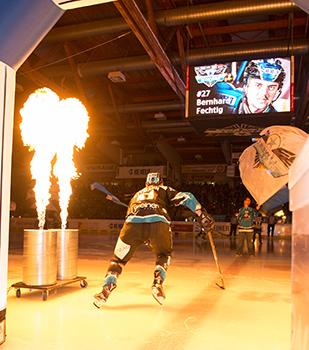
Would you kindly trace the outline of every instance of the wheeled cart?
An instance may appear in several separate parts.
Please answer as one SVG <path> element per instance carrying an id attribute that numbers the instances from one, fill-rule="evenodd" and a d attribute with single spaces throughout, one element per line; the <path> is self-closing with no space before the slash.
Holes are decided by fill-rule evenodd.
<path id="1" fill-rule="evenodd" d="M 80 276 L 75 277 L 75 278 L 67 280 L 57 280 L 57 282 L 56 283 L 51 285 L 33 286 L 20 282 L 13 284 L 12 284 L 11 288 L 15 288 L 16 292 L 16 297 L 19 298 L 21 297 L 21 289 L 29 289 L 30 291 L 35 290 L 40 290 L 42 293 L 42 300 L 45 301 L 47 300 L 49 293 L 62 287 L 66 285 L 78 282 L 80 283 L 80 287 L 83 288 L 87 287 L 88 283 L 86 280 L 86 277 Z"/>

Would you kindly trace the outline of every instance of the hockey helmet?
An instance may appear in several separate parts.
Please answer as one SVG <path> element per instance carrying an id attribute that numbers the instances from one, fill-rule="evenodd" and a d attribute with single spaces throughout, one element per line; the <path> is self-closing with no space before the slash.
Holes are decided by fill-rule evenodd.
<path id="1" fill-rule="evenodd" d="M 247 84 L 248 78 L 254 78 L 263 80 L 271 82 L 275 82 L 279 83 L 279 89 L 281 89 L 283 85 L 284 80 L 286 76 L 286 74 L 279 59 L 263 59 L 259 60 L 254 60 L 250 61 L 246 68 L 244 72 L 244 83 Z"/>
<path id="2" fill-rule="evenodd" d="M 147 175 L 146 182 L 146 186 L 152 185 L 156 185 L 157 186 L 163 184 L 163 180 L 161 174 L 157 172 L 153 172 L 155 173 L 148 173 Z"/>

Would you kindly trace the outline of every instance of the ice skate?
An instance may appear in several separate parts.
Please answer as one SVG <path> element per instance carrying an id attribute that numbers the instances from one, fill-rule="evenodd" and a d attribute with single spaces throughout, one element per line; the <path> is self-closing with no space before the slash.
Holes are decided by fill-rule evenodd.
<path id="1" fill-rule="evenodd" d="M 154 279 L 152 287 L 152 294 L 155 300 L 161 305 L 163 305 L 163 303 L 166 297 L 163 289 L 163 280 L 164 280 L 161 275 L 162 271 L 159 271 L 161 270 L 165 270 L 161 267 L 160 270 L 157 270 L 154 273 Z"/>
<path id="2" fill-rule="evenodd" d="M 108 274 L 105 278 L 104 284 L 101 292 L 97 294 L 94 295 L 94 299 L 93 303 L 97 308 L 101 308 L 106 302 L 108 298 L 111 293 L 117 286 L 116 281 L 117 283 L 117 278 L 116 276 L 112 274 Z"/>
<path id="3" fill-rule="evenodd" d="M 97 308 L 101 308 L 106 302 L 111 292 L 116 288 L 116 284 L 114 284 L 110 283 L 112 284 L 103 287 L 102 292 L 99 293 L 94 295 L 94 299 L 93 303 Z"/>
<path id="4" fill-rule="evenodd" d="M 165 299 L 165 295 L 162 284 L 153 284 L 152 287 L 152 294 L 155 300 L 162 306 Z"/>

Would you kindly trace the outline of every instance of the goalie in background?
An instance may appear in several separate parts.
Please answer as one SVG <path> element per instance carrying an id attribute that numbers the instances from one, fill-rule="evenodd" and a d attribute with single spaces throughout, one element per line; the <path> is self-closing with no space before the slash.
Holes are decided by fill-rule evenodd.
<path id="1" fill-rule="evenodd" d="M 170 261 L 172 250 L 172 234 L 170 225 L 171 221 L 168 211 L 169 207 L 182 205 L 188 208 L 197 215 L 202 226 L 207 231 L 212 230 L 214 222 L 212 218 L 208 215 L 206 211 L 192 194 L 188 192 L 179 192 L 168 186 L 164 186 L 161 174 L 157 173 L 149 173 L 147 176 L 145 187 L 136 193 L 131 200 L 129 204 L 124 225 L 119 235 L 114 251 L 114 255 L 111 260 L 104 279 L 102 291 L 94 296 L 94 305 L 99 308 L 106 302 L 111 292 L 116 288 L 118 278 L 127 262 L 131 259 L 138 247 L 147 242 L 156 256 L 154 275 L 152 287 L 152 294 L 158 303 L 162 304 L 165 298 L 165 294 L 163 288 L 163 284 Z"/>

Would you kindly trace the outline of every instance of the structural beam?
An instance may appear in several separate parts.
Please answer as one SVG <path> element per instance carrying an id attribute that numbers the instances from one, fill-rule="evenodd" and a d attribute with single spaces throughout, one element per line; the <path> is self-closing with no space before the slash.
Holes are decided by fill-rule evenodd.
<path id="1" fill-rule="evenodd" d="M 157 25 L 167 27 L 191 24 L 200 22 L 203 23 L 213 20 L 217 20 L 231 18 L 245 18 L 249 16 L 279 14 L 295 11 L 298 9 L 292 0 L 274 0 L 270 2 L 267 0 L 252 0 L 249 2 L 242 1 L 225 1 L 198 5 L 190 6 L 186 6 L 159 11 L 154 14 Z M 120 32 L 128 30 L 128 26 L 122 18 L 110 18 L 106 19 L 63 26 L 54 28 L 46 37 L 46 41 L 54 42 L 64 40 L 78 40 L 79 38 Z M 307 2 L 307 0 L 296 0 L 299 1 Z"/>
<path id="2" fill-rule="evenodd" d="M 28 60 L 23 64 L 23 68 L 20 73 L 17 73 L 17 77 L 20 74 L 27 78 L 29 80 L 35 83 L 38 87 L 43 87 L 41 86 L 47 87 L 51 89 L 59 95 L 61 96 L 66 95 L 70 95 L 70 91 L 69 90 L 65 88 L 60 86 L 44 74 L 43 74 L 37 70 L 33 70 L 33 68 L 30 64 Z"/>
<path id="3" fill-rule="evenodd" d="M 261 22 L 249 23 L 236 24 L 221 26 L 207 27 L 203 26 L 203 28 L 205 35 L 210 36 L 214 35 L 231 34 L 246 32 L 265 31 L 275 29 L 279 29 L 288 28 L 289 23 L 289 19 L 282 19 L 278 20 L 266 21 Z M 295 18 L 293 23 L 294 27 L 301 27 L 306 25 L 307 18 L 303 17 Z M 190 26 L 190 32 L 193 37 L 198 37 L 202 36 L 202 34 L 199 27 L 195 26 Z"/>
<path id="4" fill-rule="evenodd" d="M 121 119 L 120 115 L 118 111 L 118 107 L 115 96 L 113 90 L 113 89 L 110 83 L 108 83 L 108 90 L 111 101 L 112 102 L 113 112 L 119 127 L 121 127 Z"/>
<path id="5" fill-rule="evenodd" d="M 306 12 L 309 13 L 309 4 L 307 0 L 294 0 L 294 2 L 298 7 L 302 9 Z"/>
<path id="6" fill-rule="evenodd" d="M 182 72 L 183 79 L 184 78 L 186 77 L 186 57 L 184 45 L 182 34 L 181 35 L 180 29 L 177 29 L 176 36 L 177 34 L 177 41 L 179 55 Z"/>
<path id="7" fill-rule="evenodd" d="M 73 56 L 72 58 L 73 51 L 72 53 L 72 48 L 68 42 L 65 42 L 64 45 L 64 49 L 66 53 L 68 61 L 70 65 L 74 78 L 76 87 L 77 87 L 79 94 L 83 101 L 86 101 L 86 97 L 83 86 L 81 80 L 80 76 L 79 76 L 77 67 L 76 62 L 75 63 Z"/>
<path id="8" fill-rule="evenodd" d="M 177 101 L 173 100 L 175 101 L 165 101 L 146 103 L 138 103 L 123 105 L 118 105 L 117 107 L 118 113 L 139 113 L 167 111 L 182 110 L 184 109 L 184 104 L 180 103 L 177 99 Z M 113 107 L 111 106 L 104 106 L 104 113 L 108 114 L 112 114 L 115 112 Z M 98 110 L 99 108 L 99 104 L 97 104 Z"/>
<path id="9" fill-rule="evenodd" d="M 183 161 L 181 157 L 174 147 L 173 147 L 169 144 L 167 142 L 163 137 L 156 142 L 156 146 L 160 153 L 164 156 L 168 163 L 168 173 L 167 175 L 170 181 L 174 182 L 175 184 L 179 184 L 181 181 L 181 165 Z"/>
<path id="10" fill-rule="evenodd" d="M 301 103 L 299 106 L 297 114 L 296 112 L 295 125 L 296 127 L 303 128 L 305 124 L 306 120 L 308 116 L 309 106 L 309 97 L 308 99 L 309 93 L 309 79 L 308 74 L 305 79 L 305 83 L 303 85 L 302 93 L 300 99 Z"/>
<path id="11" fill-rule="evenodd" d="M 169 59 L 154 33 L 151 29 L 147 21 L 139 9 L 134 0 L 118 0 L 114 4 L 136 36 L 140 42 L 155 65 L 171 87 L 181 100 L 184 100 L 185 92 L 185 85 L 183 81 Z"/>
<path id="12" fill-rule="evenodd" d="M 156 21 L 153 7 L 153 0 L 146 0 L 147 14 L 147 18 L 150 26 L 153 32 L 158 39 L 158 34 L 159 34 Z"/>
<path id="13" fill-rule="evenodd" d="M 231 143 L 227 140 L 223 140 L 225 141 L 220 141 L 220 144 L 222 152 L 224 156 L 225 160 L 228 165 L 232 163 L 232 150 Z"/>
<path id="14" fill-rule="evenodd" d="M 287 40 L 272 40 L 250 43 L 225 45 L 203 49 L 196 49 L 190 50 L 186 56 L 187 63 L 192 64 L 198 64 L 204 62 L 223 62 L 229 60 L 239 60 L 249 57 L 255 58 L 282 57 L 290 56 L 292 51 L 295 56 L 307 55 L 309 51 L 309 45 L 308 40 L 300 40 L 294 40 L 293 45 Z M 147 56 L 131 56 L 106 60 L 78 63 L 78 73 L 83 77 L 107 73 L 114 70 L 121 70 L 122 72 L 131 71 L 137 71 L 149 69 L 154 69 L 154 62 Z M 57 76 L 70 75 L 66 65 L 56 65 L 54 66 L 40 69 L 47 75 L 52 75 Z M 180 64 L 179 53 L 174 53 L 170 60 L 175 64 Z"/>

